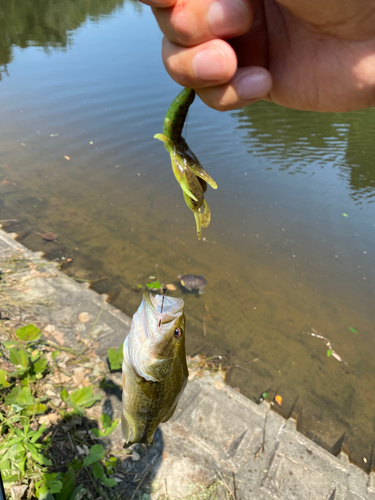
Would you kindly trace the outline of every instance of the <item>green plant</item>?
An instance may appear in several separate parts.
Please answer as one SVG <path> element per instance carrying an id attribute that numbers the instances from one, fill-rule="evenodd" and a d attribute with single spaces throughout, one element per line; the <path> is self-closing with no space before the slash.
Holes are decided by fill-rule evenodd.
<path id="1" fill-rule="evenodd" d="M 107 351 L 108 360 L 110 365 L 110 369 L 113 370 L 117 370 L 121 369 L 122 365 L 123 355 L 123 344 L 120 344 L 119 348 L 117 350 L 113 348 L 109 348 Z"/>
<path id="2" fill-rule="evenodd" d="M 22 486 L 26 488 L 28 498 L 37 498 L 43 500 L 76 500 L 84 487 L 82 483 L 77 485 L 81 472 L 87 475 L 92 482 L 93 488 L 107 498 L 108 488 L 112 488 L 116 483 L 108 474 L 112 474 L 116 465 L 116 457 L 105 458 L 104 447 L 99 444 L 91 445 L 89 435 L 87 443 L 92 446 L 83 445 L 89 454 L 84 458 L 75 458 L 66 464 L 66 472 L 54 472 L 53 457 L 50 453 L 54 432 L 46 435 L 46 425 L 38 423 L 38 416 L 52 410 L 57 411 L 66 421 L 77 415 L 84 418 L 86 410 L 100 400 L 101 396 L 95 394 L 93 385 L 69 392 L 64 387 L 59 394 L 65 411 L 56 408 L 43 392 L 43 377 L 60 368 L 56 362 L 59 352 L 55 350 L 51 352 L 50 343 L 43 341 L 41 331 L 33 324 L 16 330 L 14 338 L 3 343 L 3 354 L 16 368 L 12 371 L 0 370 L 0 467 L 7 492 L 13 486 Z M 92 429 L 92 434 L 98 438 L 108 436 L 118 424 L 117 420 L 112 421 L 108 414 L 103 414 L 101 418 L 101 429 L 97 428 Z M 83 442 L 78 432 L 69 437 L 73 446 L 77 447 Z M 48 360 L 45 346 L 49 347 L 51 364 Z M 73 349 L 62 348 L 72 353 Z"/>
<path id="3" fill-rule="evenodd" d="M 91 432 L 97 437 L 105 437 L 112 433 L 113 431 L 116 427 L 118 423 L 118 419 L 111 421 L 111 417 L 107 414 L 103 413 L 100 419 L 102 424 L 103 430 L 96 428 L 91 429 Z"/>
<path id="4" fill-rule="evenodd" d="M 161 283 L 157 280 L 146 284 L 147 289 L 151 291 L 156 291 L 162 288 L 162 287 Z"/>

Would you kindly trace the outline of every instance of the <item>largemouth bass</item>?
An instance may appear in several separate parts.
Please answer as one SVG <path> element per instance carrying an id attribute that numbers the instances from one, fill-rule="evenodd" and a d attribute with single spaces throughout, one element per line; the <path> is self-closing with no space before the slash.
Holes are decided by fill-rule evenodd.
<path id="1" fill-rule="evenodd" d="M 124 342 L 122 371 L 123 391 L 122 432 L 127 445 L 135 443 L 153 443 L 153 436 L 159 424 L 168 421 L 172 416 L 187 382 L 188 372 L 185 350 L 185 327 L 184 300 L 164 296 L 163 312 L 161 314 L 162 295 L 153 296 L 150 292 L 145 292 L 140 306 L 134 315 L 130 331 Z"/>

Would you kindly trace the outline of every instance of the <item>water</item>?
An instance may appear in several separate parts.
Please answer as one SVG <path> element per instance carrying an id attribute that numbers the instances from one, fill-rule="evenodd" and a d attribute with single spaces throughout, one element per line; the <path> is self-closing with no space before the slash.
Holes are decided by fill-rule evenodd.
<path id="1" fill-rule="evenodd" d="M 0 83 L 0 221 L 17 218 L 17 222 L 5 222 L 6 230 L 18 232 L 21 243 L 63 263 L 65 272 L 83 280 L 93 280 L 96 291 L 108 294 L 113 305 L 132 316 L 142 297 L 132 289 L 153 280 L 152 276 L 178 286 L 174 296 L 182 296 L 186 302 L 188 354 L 224 355 L 227 365 L 250 362 L 230 371 L 227 380 L 251 399 L 264 391 L 284 397 L 279 412 L 297 417 L 299 429 L 335 453 L 343 443 L 355 463 L 369 468 L 375 439 L 375 376 L 374 287 L 375 225 L 374 110 L 328 115 L 287 110 L 268 103 L 258 103 L 242 111 L 220 114 L 195 101 L 188 118 L 187 141 L 219 186 L 206 194 L 214 217 L 201 242 L 196 239 L 194 217 L 185 205 L 163 145 L 152 137 L 162 130 L 163 115 L 180 88 L 167 76 L 160 58 L 161 35 L 149 10 L 134 2 L 120 0 L 53 2 L 30 0 L 19 7 L 15 1 L 0 9 L 0 60 L 2 79 Z M 189 293 L 178 285 L 177 274 L 204 274 L 208 282 L 205 295 Z M 328 339 L 347 364 L 327 356 L 327 345 L 308 334 L 313 328 Z M 40 234 L 49 230 L 57 234 L 57 243 L 42 241 Z"/>

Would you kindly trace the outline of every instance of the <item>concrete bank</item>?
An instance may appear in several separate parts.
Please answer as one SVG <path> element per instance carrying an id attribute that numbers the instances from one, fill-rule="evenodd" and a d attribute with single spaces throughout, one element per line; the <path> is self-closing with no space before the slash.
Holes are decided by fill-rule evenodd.
<path id="1" fill-rule="evenodd" d="M 138 470 L 133 477 L 134 492 L 129 499 L 226 498 L 261 500 L 266 499 L 293 500 L 375 500 L 375 473 L 369 475 L 349 462 L 345 454 L 334 457 L 298 432 L 294 420 L 286 420 L 271 410 L 267 402 L 257 405 L 224 383 L 220 374 L 194 378 L 188 385 L 173 419 L 160 427 L 157 433 L 155 446 L 150 448 L 140 447 L 135 454 L 133 464 Z M 108 347 L 118 347 L 129 330 L 131 320 L 106 302 L 106 297 L 99 295 L 64 275 L 53 263 L 47 263 L 39 253 L 33 253 L 14 240 L 12 236 L 0 230 L 0 269 L 6 270 L 10 261 L 18 265 L 17 288 L 12 289 L 0 298 L 0 310 L 12 302 L 16 293 L 23 304 L 20 319 L 26 323 L 37 316 L 37 323 L 56 343 L 63 334 L 65 345 L 74 346 L 78 339 L 94 339 L 97 353 L 104 361 Z M 117 419 L 121 409 L 120 391 L 107 392 L 104 404 Z M 107 442 L 114 453 L 120 452 L 123 443 L 119 427 Z M 221 485 L 221 492 L 214 493 L 209 487 L 217 482 Z M 126 472 L 117 476 L 118 485 L 127 481 Z M 111 381 L 118 386 L 121 379 L 120 374 L 114 374 Z"/>

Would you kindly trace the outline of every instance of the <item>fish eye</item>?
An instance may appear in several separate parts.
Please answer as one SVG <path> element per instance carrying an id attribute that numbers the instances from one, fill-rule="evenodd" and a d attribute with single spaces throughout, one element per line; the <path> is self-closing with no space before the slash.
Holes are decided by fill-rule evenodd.
<path id="1" fill-rule="evenodd" d="M 177 327 L 174 331 L 174 335 L 177 339 L 181 338 L 183 334 L 183 330 L 181 328 Z"/>

